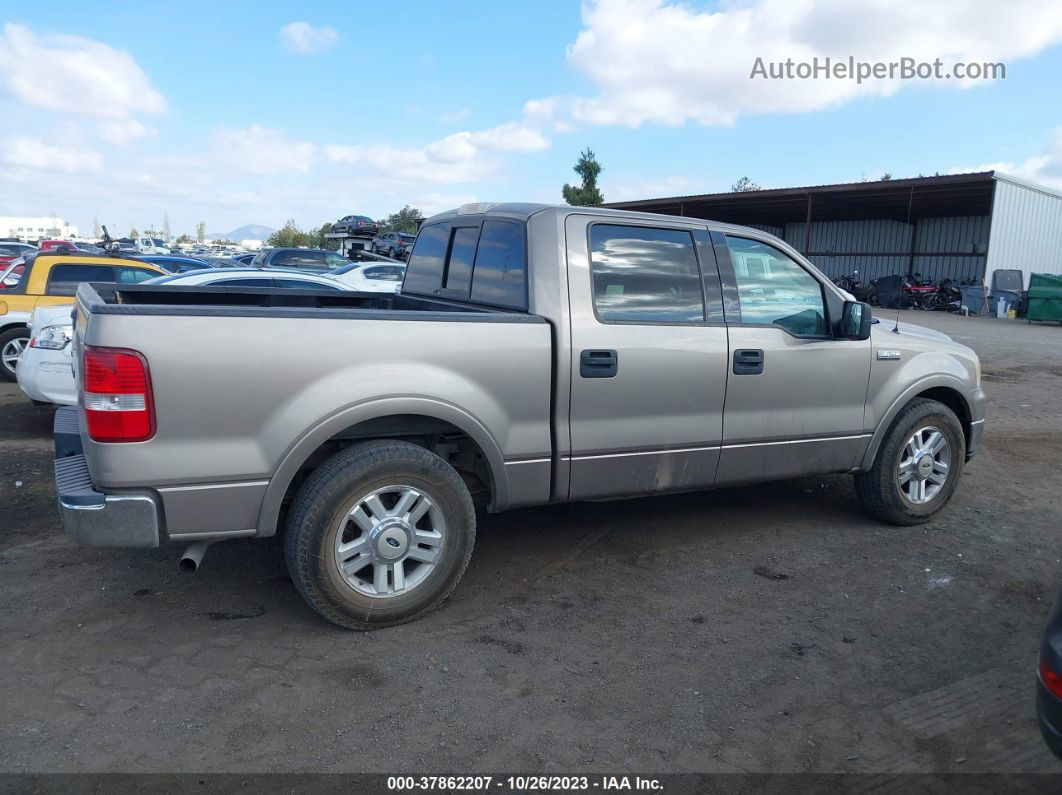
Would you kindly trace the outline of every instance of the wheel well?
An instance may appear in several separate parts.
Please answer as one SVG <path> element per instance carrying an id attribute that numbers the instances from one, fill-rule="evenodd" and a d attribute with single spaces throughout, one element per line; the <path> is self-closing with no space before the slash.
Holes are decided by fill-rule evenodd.
<path id="1" fill-rule="evenodd" d="M 956 390 L 946 387 L 935 387 L 921 392 L 915 397 L 933 400 L 945 405 L 953 411 L 961 422 L 967 445 L 970 440 L 970 429 L 971 417 L 968 405 L 962 395 Z"/>
<path id="2" fill-rule="evenodd" d="M 461 429 L 446 421 L 424 415 L 405 414 L 375 418 L 352 425 L 335 434 L 323 443 L 307 457 L 287 487 L 283 500 L 284 508 L 289 504 L 306 478 L 321 464 L 340 450 L 358 442 L 380 439 L 400 439 L 426 448 L 437 454 L 455 468 L 465 481 L 478 508 L 490 502 L 494 495 L 493 476 L 487 459 L 477 443 Z"/>
<path id="3" fill-rule="evenodd" d="M 29 328 L 25 322 L 16 322 L 0 326 L 0 334 L 5 333 L 13 329 L 20 328 Z"/>

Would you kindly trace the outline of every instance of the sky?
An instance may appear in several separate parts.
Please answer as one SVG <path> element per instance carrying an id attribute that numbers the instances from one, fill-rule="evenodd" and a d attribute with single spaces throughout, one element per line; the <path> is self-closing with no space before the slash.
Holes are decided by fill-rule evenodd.
<path id="1" fill-rule="evenodd" d="M 307 229 L 352 213 L 383 217 L 409 203 L 428 214 L 471 201 L 559 201 L 580 150 L 590 146 L 603 166 L 600 182 L 606 201 L 724 191 L 743 175 L 768 188 L 995 168 L 1060 189 L 1062 180 L 1062 1 L 746 0 L 727 2 L 648 0 L 403 2 L 155 2 L 148 4 L 3 1 L 0 17 L 0 216 L 58 215 L 90 233 L 95 219 L 120 233 L 170 224 L 173 234 L 192 233 L 200 220 L 219 233 L 249 223 L 278 227 L 290 218 Z M 751 79 L 755 62 L 826 58 L 869 61 L 1003 62 L 1006 80 Z"/>

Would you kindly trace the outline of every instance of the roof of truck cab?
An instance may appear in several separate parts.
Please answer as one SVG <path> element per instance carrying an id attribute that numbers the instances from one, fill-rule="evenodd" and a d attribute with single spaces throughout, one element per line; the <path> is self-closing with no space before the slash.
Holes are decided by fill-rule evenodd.
<path id="1" fill-rule="evenodd" d="M 525 222 L 535 215 L 543 213 L 593 215 L 611 218 L 617 217 L 650 222 L 665 219 L 669 221 L 705 225 L 725 231 L 752 231 L 762 235 L 762 232 L 738 225 L 699 218 L 615 209 L 604 207 L 595 207 L 512 202 L 514 203 L 483 203 L 484 210 L 480 212 L 470 212 L 466 209 L 456 208 L 438 213 L 424 220 L 422 227 L 441 221 L 464 217 L 504 217 Z"/>

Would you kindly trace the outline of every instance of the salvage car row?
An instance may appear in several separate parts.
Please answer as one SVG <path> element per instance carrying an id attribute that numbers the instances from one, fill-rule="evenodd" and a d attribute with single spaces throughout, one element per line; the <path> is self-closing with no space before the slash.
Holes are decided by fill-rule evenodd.
<path id="1" fill-rule="evenodd" d="M 19 256 L 0 268 L 0 356 L 0 377 L 19 381 L 24 391 L 34 400 L 64 404 L 71 402 L 68 390 L 73 388 L 68 366 L 45 352 L 62 337 L 51 331 L 56 313 L 50 310 L 35 317 L 35 310 L 64 304 L 68 328 L 71 305 L 80 282 L 131 284 L 147 282 L 176 286 L 191 284 L 260 288 L 308 288 L 393 293 L 401 283 L 405 265 L 394 261 L 353 262 L 328 251 L 329 259 L 311 257 L 318 252 L 302 249 L 275 249 L 267 253 L 289 257 L 278 265 L 260 261 L 254 268 L 232 262 L 219 263 L 171 255 L 128 256 L 120 252 L 93 254 L 77 251 L 37 251 L 27 256 Z M 34 348 L 29 367 L 16 367 L 27 348 Z M 33 329 L 49 329 L 49 336 L 33 335 Z M 63 380 L 62 388 L 56 391 L 55 380 Z"/>

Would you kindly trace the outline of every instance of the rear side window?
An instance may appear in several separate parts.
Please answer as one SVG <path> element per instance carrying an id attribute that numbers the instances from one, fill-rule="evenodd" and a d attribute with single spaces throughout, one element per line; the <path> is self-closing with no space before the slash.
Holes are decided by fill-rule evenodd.
<path id="1" fill-rule="evenodd" d="M 523 310 L 527 309 L 526 280 L 527 263 L 524 230 L 521 224 L 487 220 L 483 224 L 475 261 L 471 295 L 473 301 Z"/>
<path id="2" fill-rule="evenodd" d="M 83 282 L 115 282 L 114 268 L 105 265 L 62 264 L 53 267 L 50 273 L 46 292 L 50 295 L 56 295 L 71 296 L 75 295 L 79 284 Z"/>
<path id="3" fill-rule="evenodd" d="M 113 280 L 119 283 L 126 284 L 142 282 L 160 275 L 146 269 L 127 267 L 115 268 L 115 277 Z"/>
<path id="4" fill-rule="evenodd" d="M 691 232 L 681 230 L 601 224 L 594 224 L 590 232 L 593 297 L 596 311 L 601 321 L 627 323 L 689 323 L 704 321 L 704 301 L 701 277 Z"/>
<path id="5" fill-rule="evenodd" d="M 442 285 L 443 268 L 449 241 L 449 224 L 443 223 L 424 227 L 418 236 L 417 241 L 410 255 L 402 292 L 432 294 Z"/>
<path id="6" fill-rule="evenodd" d="M 277 287 L 292 289 L 334 290 L 338 290 L 342 288 L 321 283 L 292 279 L 276 279 L 275 282 Z"/>

